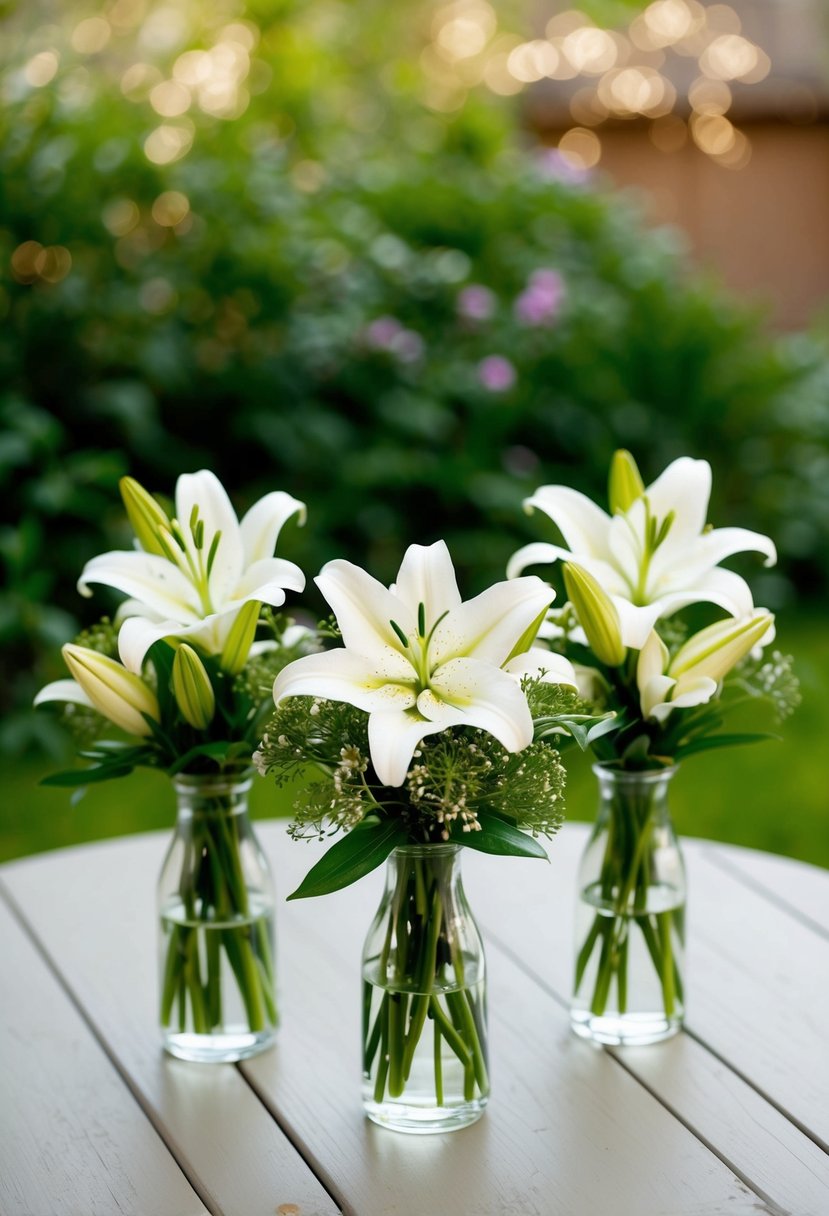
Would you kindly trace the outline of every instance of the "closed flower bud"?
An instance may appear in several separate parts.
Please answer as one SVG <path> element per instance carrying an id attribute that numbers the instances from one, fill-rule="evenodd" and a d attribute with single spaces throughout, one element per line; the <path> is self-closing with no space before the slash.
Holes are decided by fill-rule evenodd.
<path id="1" fill-rule="evenodd" d="M 130 523 L 143 550 L 151 554 L 167 556 L 167 551 L 159 539 L 160 530 L 170 531 L 170 521 L 165 512 L 151 495 L 134 478 L 124 477 L 118 482 L 122 498 Z"/>
<path id="2" fill-rule="evenodd" d="M 261 606 L 258 601 L 247 601 L 240 610 L 230 630 L 221 655 L 220 664 L 223 670 L 229 674 L 238 675 L 244 667 L 255 636 Z"/>
<path id="3" fill-rule="evenodd" d="M 186 644 L 181 644 L 176 651 L 172 671 L 172 687 L 175 698 L 182 715 L 189 724 L 198 730 L 205 730 L 212 720 L 215 712 L 215 695 L 207 672 L 204 665 L 196 652 Z"/>
<path id="4" fill-rule="evenodd" d="M 626 512 L 637 498 L 643 495 L 645 487 L 633 456 L 627 450 L 622 449 L 615 451 L 611 464 L 609 476 L 609 501 L 610 511 L 613 515 Z"/>
<path id="5" fill-rule="evenodd" d="M 118 662 L 93 650 L 74 644 L 65 644 L 61 651 L 71 674 L 101 714 L 128 733 L 143 737 L 151 734 L 151 728 L 143 714 L 158 722 L 160 715 L 159 705 L 155 694 L 139 676 L 129 671 Z"/>
<path id="6" fill-rule="evenodd" d="M 627 652 L 621 637 L 621 627 L 618 613 L 611 599 L 593 576 L 580 567 L 567 562 L 564 566 L 564 578 L 568 597 L 574 608 L 592 651 L 601 662 L 609 666 L 619 666 L 624 662 Z"/>
<path id="7" fill-rule="evenodd" d="M 718 682 L 756 645 L 761 642 L 773 626 L 774 616 L 766 610 L 757 608 L 749 617 L 738 620 L 730 618 L 719 621 L 695 634 L 687 640 L 674 657 L 669 668 L 669 675 L 675 678 L 685 675 L 705 676 Z"/>

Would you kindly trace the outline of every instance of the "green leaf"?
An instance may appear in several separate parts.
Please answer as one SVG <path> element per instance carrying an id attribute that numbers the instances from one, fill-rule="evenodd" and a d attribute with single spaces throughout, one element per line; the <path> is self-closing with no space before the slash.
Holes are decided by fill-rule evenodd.
<path id="1" fill-rule="evenodd" d="M 461 832 L 452 836 L 452 842 L 483 852 L 496 855 L 548 859 L 546 851 L 538 840 L 519 829 L 496 814 L 486 810 L 478 810 L 478 819 L 482 826 L 481 831 Z"/>
<path id="2" fill-rule="evenodd" d="M 703 737 L 676 748 L 673 755 L 677 759 L 702 751 L 725 747 L 734 746 L 771 740 L 780 741 L 780 736 L 772 733 L 730 733 Z"/>
<path id="3" fill-rule="evenodd" d="M 620 729 L 624 722 L 613 710 L 601 715 L 571 714 L 550 715 L 536 720 L 534 726 L 534 737 L 536 741 L 562 734 L 573 738 L 582 751 L 586 751 L 595 740 L 612 731 Z"/>
<path id="4" fill-rule="evenodd" d="M 129 775 L 133 770 L 133 766 L 110 763 L 80 770 L 68 770 L 49 775 L 41 780 L 39 784 L 45 786 L 68 787 L 83 786 Z"/>
<path id="5" fill-rule="evenodd" d="M 396 847 L 406 844 L 409 838 L 407 829 L 398 821 L 373 819 L 363 821 L 329 849 L 307 874 L 298 888 L 288 896 L 288 900 L 317 896 L 338 890 L 354 882 L 380 865 Z"/>
<path id="6" fill-rule="evenodd" d="M 192 760 L 201 756 L 207 757 L 221 763 L 228 759 L 234 746 L 227 742 L 213 742 L 196 745 L 181 756 L 168 768 L 168 774 L 172 776 L 182 771 Z"/>

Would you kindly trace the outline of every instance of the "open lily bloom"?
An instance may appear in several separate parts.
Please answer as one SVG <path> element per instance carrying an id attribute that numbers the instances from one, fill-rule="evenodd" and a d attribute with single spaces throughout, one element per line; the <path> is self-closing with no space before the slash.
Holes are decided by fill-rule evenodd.
<path id="1" fill-rule="evenodd" d="M 401 786 L 417 745 L 426 736 L 453 726 L 467 725 L 487 730 L 509 751 L 518 752 L 531 743 L 534 725 L 519 678 L 545 670 L 547 680 L 575 685 L 573 670 L 566 658 L 530 648 L 538 626 L 554 596 L 552 590 L 534 575 L 496 584 L 473 599 L 462 603 L 449 551 L 442 540 L 430 546 L 412 545 L 406 552 L 395 583 L 389 589 L 352 563 L 339 559 L 327 564 L 315 581 L 336 615 L 345 647 L 301 658 L 284 669 L 274 683 L 274 700 L 305 694 L 350 703 L 369 713 L 369 741 L 372 763 L 383 785 Z"/>
<path id="2" fill-rule="evenodd" d="M 302 591 L 305 577 L 294 563 L 272 556 L 281 527 L 295 513 L 304 521 L 305 505 L 284 492 L 275 491 L 262 498 L 239 520 L 222 485 L 210 470 L 179 476 L 175 494 L 176 518 L 169 521 L 158 506 L 142 522 L 140 547 L 132 551 L 113 551 L 96 557 L 86 564 L 77 587 L 82 594 L 91 595 L 90 584 L 97 583 L 109 586 L 131 597 L 119 608 L 119 617 L 126 617 L 119 634 L 119 649 L 124 665 L 138 673 L 148 649 L 158 639 L 168 637 L 184 638 L 208 653 L 221 653 L 241 607 L 251 600 L 278 606 L 284 603 L 286 590 Z"/>
<path id="3" fill-rule="evenodd" d="M 767 610 L 759 609 L 740 621 L 730 619 L 717 622 L 689 638 L 670 661 L 667 648 L 654 629 L 640 651 L 637 667 L 637 682 L 643 718 L 664 722 L 673 709 L 707 703 L 717 693 L 720 681 L 755 646 L 768 644 L 774 638 L 774 618 Z"/>
<path id="4" fill-rule="evenodd" d="M 531 543 L 515 553 L 508 564 L 508 577 L 516 576 L 529 566 L 565 559 L 589 572 L 610 596 L 618 612 L 624 646 L 642 649 L 656 621 L 696 601 L 716 603 L 732 616 L 742 618 L 753 611 L 753 601 L 747 582 L 735 573 L 718 567 L 726 557 L 748 550 L 764 553 L 767 566 L 776 562 L 776 550 L 769 537 L 741 528 L 706 529 L 706 522 L 711 486 L 711 471 L 709 462 L 682 457 L 670 464 L 653 483 L 611 516 L 584 495 L 565 486 L 543 486 L 524 503 L 527 510 L 539 509 L 549 516 L 561 531 L 566 547 L 545 543 Z"/>

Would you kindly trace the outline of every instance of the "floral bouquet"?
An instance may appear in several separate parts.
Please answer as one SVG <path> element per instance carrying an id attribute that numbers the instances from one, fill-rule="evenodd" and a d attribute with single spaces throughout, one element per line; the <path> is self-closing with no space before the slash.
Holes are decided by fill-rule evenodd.
<path id="1" fill-rule="evenodd" d="M 541 631 L 554 649 L 572 660 L 582 694 L 614 718 L 590 739 L 601 789 L 600 815 L 582 863 L 573 1021 L 577 1033 L 608 1043 L 648 1043 L 677 1031 L 684 1007 L 682 960 L 685 890 L 681 858 L 667 812 L 667 787 L 678 762 L 695 752 L 770 737 L 721 729 L 729 714 L 748 701 L 768 701 L 782 719 L 799 701 L 790 659 L 763 653 L 774 637 L 773 615 L 755 607 L 746 581 L 718 563 L 734 553 L 755 549 L 773 564 L 776 550 L 767 537 L 738 528 L 712 529 L 705 525 L 712 477 L 708 462 L 680 458 L 646 489 L 630 453 L 616 452 L 610 471 L 610 515 L 568 486 L 543 486 L 526 502 L 527 509 L 541 509 L 558 527 L 568 548 L 546 543 L 532 543 L 514 555 L 507 572 L 514 577 L 529 565 L 562 561 L 568 603 L 548 617 Z M 677 612 L 704 601 L 729 614 L 691 634 Z"/>
<path id="2" fill-rule="evenodd" d="M 272 705 L 270 689 L 282 666 L 316 646 L 313 633 L 272 612 L 285 601 L 285 589 L 303 590 L 305 577 L 293 563 L 271 556 L 282 525 L 294 514 L 304 515 L 303 504 L 279 491 L 258 500 L 240 522 L 216 476 L 204 471 L 179 477 L 172 516 L 132 478 L 121 481 L 122 497 L 138 543 L 133 551 L 105 553 L 86 564 L 78 589 L 88 596 L 90 584 L 105 584 L 127 595 L 112 624 L 107 618 L 62 649 L 71 677 L 49 685 L 38 694 L 35 703 L 59 702 L 89 766 L 49 776 L 47 784 L 77 787 L 129 774 L 138 765 L 164 769 L 173 779 L 179 803 L 178 827 L 161 880 L 162 961 L 161 1021 L 168 1050 L 190 1059 L 236 1058 L 267 1042 L 277 1021 L 273 963 L 273 908 L 267 868 L 245 814 L 252 754 Z M 260 624 L 269 636 L 255 640 Z"/>
<path id="3" fill-rule="evenodd" d="M 570 661 L 532 644 L 554 593 L 536 576 L 498 583 L 471 600 L 462 602 L 447 546 L 441 542 L 407 549 L 395 584 L 389 589 L 346 560 L 329 562 L 315 581 L 335 614 L 331 633 L 343 645 L 296 660 L 280 673 L 273 688 L 277 709 L 254 761 L 283 783 L 301 769 L 314 775 L 298 796 L 292 833 L 297 838 L 346 832 L 319 860 L 290 898 L 320 895 L 346 886 L 391 857 L 388 888 L 366 942 L 363 964 L 363 1060 L 365 1105 L 370 1118 L 398 1129 L 428 1131 L 462 1126 L 480 1115 L 488 1094 L 483 952 L 456 873 L 459 846 L 501 855 L 546 857 L 537 836 L 552 836 L 560 824 L 564 771 L 548 733 L 574 733 L 583 739 L 604 724 L 582 713 Z"/>

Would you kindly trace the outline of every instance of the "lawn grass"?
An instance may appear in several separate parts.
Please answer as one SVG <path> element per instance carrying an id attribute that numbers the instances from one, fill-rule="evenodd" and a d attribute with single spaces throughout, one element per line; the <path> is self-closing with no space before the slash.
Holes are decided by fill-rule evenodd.
<path id="1" fill-rule="evenodd" d="M 720 840 L 783 854 L 829 867 L 829 767 L 826 741 L 829 730 L 829 632 L 822 617 L 794 618 L 781 626 L 778 646 L 796 655 L 796 669 L 802 683 L 803 705 L 780 729 L 782 740 L 703 754 L 687 759 L 672 788 L 671 801 L 677 828 L 682 834 Z M 53 767 L 43 760 L 4 760 L 0 764 L 5 801 L 0 809 L 0 860 L 106 837 L 171 827 L 174 820 L 174 798 L 165 774 L 143 770 L 123 780 L 91 787 L 74 808 L 67 791 L 38 786 L 39 779 Z M 568 753 L 567 818 L 587 821 L 594 817 L 598 799 L 588 759 L 573 751 Z M 255 819 L 290 814 L 291 792 L 256 779 L 251 802 Z"/>

